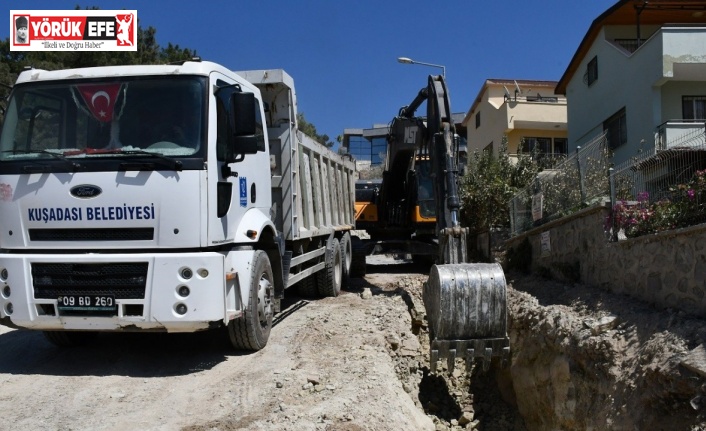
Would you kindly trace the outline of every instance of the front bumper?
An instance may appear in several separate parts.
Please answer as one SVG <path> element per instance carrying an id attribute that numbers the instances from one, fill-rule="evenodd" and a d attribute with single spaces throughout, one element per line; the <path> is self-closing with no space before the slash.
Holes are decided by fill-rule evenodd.
<path id="1" fill-rule="evenodd" d="M 221 254 L 212 252 L 199 253 L 117 254 L 0 254 L 0 323 L 9 326 L 42 330 L 95 330 L 100 331 L 129 330 L 164 330 L 170 332 L 191 332 L 205 329 L 226 320 L 224 263 L 226 258 Z M 77 293 L 84 294 L 108 295 L 115 298 L 116 310 L 108 312 L 79 311 L 67 312 L 59 307 L 57 297 Z M 118 270 L 113 268 L 130 268 L 130 270 Z"/>

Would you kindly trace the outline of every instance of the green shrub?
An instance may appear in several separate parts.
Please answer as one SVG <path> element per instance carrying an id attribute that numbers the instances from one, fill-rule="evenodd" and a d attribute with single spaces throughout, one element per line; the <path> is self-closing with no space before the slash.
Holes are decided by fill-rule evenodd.
<path id="1" fill-rule="evenodd" d="M 510 227 L 510 213 L 508 203 L 519 190 L 529 185 L 535 178 L 540 169 L 538 165 L 529 154 L 519 155 L 516 161 L 512 161 L 507 151 L 506 138 L 503 142 L 497 156 L 488 151 L 475 152 L 470 156 L 466 173 L 460 180 L 460 195 L 462 204 L 461 213 L 461 219 L 463 226 L 468 227 L 471 232 L 482 232 L 487 231 L 492 227 Z"/>

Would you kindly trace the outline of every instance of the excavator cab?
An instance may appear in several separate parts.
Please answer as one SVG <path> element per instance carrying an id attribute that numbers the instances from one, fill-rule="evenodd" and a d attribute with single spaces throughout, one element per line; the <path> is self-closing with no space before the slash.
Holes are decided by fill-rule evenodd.
<path id="1" fill-rule="evenodd" d="M 374 179 L 372 180 L 357 180 L 355 186 L 355 217 L 357 229 L 365 230 L 375 225 L 378 221 L 378 203 L 381 184 L 381 179 Z"/>

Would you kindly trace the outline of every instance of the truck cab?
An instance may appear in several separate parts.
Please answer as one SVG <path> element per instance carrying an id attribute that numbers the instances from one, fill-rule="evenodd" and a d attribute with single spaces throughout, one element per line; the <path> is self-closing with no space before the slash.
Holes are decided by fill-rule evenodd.
<path id="1" fill-rule="evenodd" d="M 225 325 L 242 315 L 250 294 L 245 282 L 251 277 L 255 248 L 277 249 L 277 230 L 269 216 L 272 205 L 269 172 L 270 158 L 260 90 L 236 73 L 214 63 L 195 61 L 177 65 L 101 67 L 55 71 L 28 69 L 21 73 L 9 99 L 0 141 L 0 323 L 12 326 L 50 331 L 133 330 L 192 331 Z M 271 294 L 260 310 L 265 319 L 271 319 Z"/>

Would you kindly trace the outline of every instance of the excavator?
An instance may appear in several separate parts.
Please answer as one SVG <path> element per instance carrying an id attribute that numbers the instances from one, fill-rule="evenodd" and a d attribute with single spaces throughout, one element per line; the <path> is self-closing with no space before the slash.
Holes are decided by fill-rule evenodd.
<path id="1" fill-rule="evenodd" d="M 494 358 L 499 358 L 505 365 L 509 359 L 510 349 L 507 329 L 506 280 L 501 266 L 496 263 L 470 263 L 467 248 L 468 228 L 461 226 L 458 185 L 459 169 L 459 141 L 451 115 L 449 95 L 443 76 L 430 75 L 426 86 L 421 89 L 410 104 L 401 108 L 389 127 L 386 164 L 382 180 L 372 193 L 357 193 L 370 202 L 359 202 L 361 220 L 357 220 L 357 229 L 366 229 L 371 239 L 358 241 L 354 249 L 354 261 L 360 259 L 360 255 L 372 252 L 411 254 L 413 258 L 427 258 L 434 262 L 422 292 L 429 326 L 431 371 L 435 373 L 438 361 L 446 359 L 448 369 L 452 371 L 457 358 L 464 359 L 469 368 L 479 358 L 485 371 Z M 426 117 L 415 116 L 416 111 L 426 101 Z"/>

